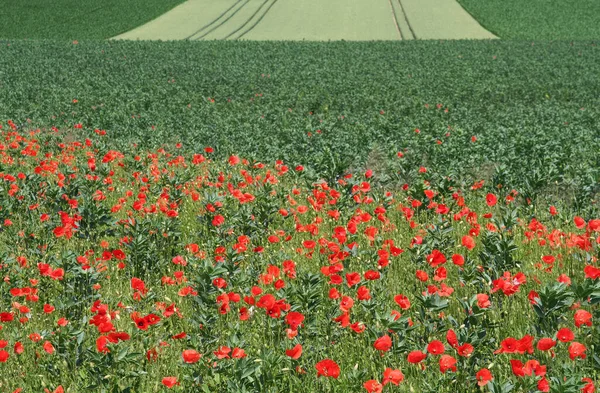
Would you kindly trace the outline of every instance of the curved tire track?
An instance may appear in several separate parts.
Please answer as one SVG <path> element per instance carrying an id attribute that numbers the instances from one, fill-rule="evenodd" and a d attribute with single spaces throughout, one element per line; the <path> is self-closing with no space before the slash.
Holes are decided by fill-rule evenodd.
<path id="1" fill-rule="evenodd" d="M 241 9 L 245 7 L 250 1 L 251 0 L 244 0 L 241 6 L 221 22 L 200 36 L 193 39 L 194 40 L 200 40 L 217 29 L 222 26 L 238 13 Z"/>
<path id="2" fill-rule="evenodd" d="M 228 8 L 216 18 L 207 24 L 206 24 L 198 30 L 193 33 L 184 39 L 188 40 L 192 37 L 200 33 L 210 26 L 215 23 L 225 15 L 239 3 L 238 1 Z"/>
<path id="3" fill-rule="evenodd" d="M 245 31 L 237 37 L 235 38 L 236 40 L 240 39 L 255 28 L 263 19 L 277 2 L 279 0 L 273 0 L 273 1 L 265 11 L 260 17 L 254 24 L 250 26 L 250 28 Z"/>

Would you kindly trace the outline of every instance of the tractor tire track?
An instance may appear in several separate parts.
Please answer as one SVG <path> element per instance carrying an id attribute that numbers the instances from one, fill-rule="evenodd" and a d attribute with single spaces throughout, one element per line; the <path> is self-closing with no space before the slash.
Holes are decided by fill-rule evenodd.
<path id="1" fill-rule="evenodd" d="M 194 40 L 200 40 L 217 29 L 222 26 L 238 13 L 245 6 L 251 1 L 249 0 L 244 0 L 244 1 L 240 7 L 234 11 L 234 12 L 221 22 L 200 36 L 193 39 Z"/>
<path id="2" fill-rule="evenodd" d="M 226 36 L 222 39 L 226 40 L 233 35 L 243 29 L 246 25 L 252 21 L 252 20 L 261 10 L 270 0 L 265 0 L 260 6 L 243 24 Z"/>
<path id="3" fill-rule="evenodd" d="M 393 4 L 393 0 L 389 0 L 390 8 L 391 6 L 392 14 L 393 18 L 396 29 L 400 37 L 400 40 L 403 40 L 403 36 L 399 26 L 396 14 L 396 12 L 395 8 Z"/>
<path id="4" fill-rule="evenodd" d="M 254 29 L 263 19 L 277 2 L 279 0 L 273 0 L 273 1 L 257 21 L 241 34 L 237 37 L 235 39 L 237 40 L 241 38 Z"/>
<path id="5" fill-rule="evenodd" d="M 206 24 L 198 30 L 193 33 L 184 39 L 184 40 L 188 40 L 192 37 L 200 33 L 210 26 L 215 23 L 225 15 L 239 3 L 239 1 L 232 5 L 228 8 L 216 18 L 207 24 Z"/>
<path id="6" fill-rule="evenodd" d="M 417 39 L 417 37 L 412 27 L 405 10 L 401 0 L 397 0 L 400 6 L 401 11 L 404 16 L 404 18 L 409 29 L 411 36 L 412 34 L 412 39 Z"/>

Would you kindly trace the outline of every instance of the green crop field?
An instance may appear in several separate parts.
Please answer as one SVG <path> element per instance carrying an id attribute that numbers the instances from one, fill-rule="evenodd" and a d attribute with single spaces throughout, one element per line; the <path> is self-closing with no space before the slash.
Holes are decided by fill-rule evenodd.
<path id="1" fill-rule="evenodd" d="M 0 391 L 6 392 L 80 393 L 186 392 L 261 393 L 299 392 L 438 393 L 593 393 L 600 369 L 600 206 L 600 48 L 594 42 L 428 41 L 373 42 L 85 41 L 0 41 L 0 215 Z"/>
<path id="2" fill-rule="evenodd" d="M 559 193 L 558 182 L 571 190 L 584 188 L 591 198 L 598 169 L 600 82 L 600 49 L 593 43 L 558 43 L 538 44 L 491 41 L 443 43 L 434 42 L 302 44 L 282 43 L 213 43 L 89 42 L 77 44 L 24 42 L 16 41 L 0 47 L 0 115 L 22 123 L 30 119 L 36 124 L 82 121 L 88 126 L 110 129 L 121 139 L 143 143 L 177 140 L 187 144 L 202 143 L 219 145 L 223 155 L 235 151 L 251 157 L 310 165 L 316 172 L 332 178 L 379 155 L 386 157 L 405 147 L 427 156 L 427 164 L 446 174 L 500 176 L 508 187 L 527 186 L 532 195 L 548 187 Z M 469 154 L 437 155 L 438 138 L 458 150 L 470 148 Z M 467 142 L 472 135 L 479 139 L 475 146 Z M 319 128 L 322 133 L 309 138 Z"/>
<path id="3" fill-rule="evenodd" d="M 458 0 L 483 26 L 501 38 L 527 40 L 591 40 L 600 38 L 600 2 L 596 0 L 530 0 L 526 1 L 518 0 Z"/>
<path id="4" fill-rule="evenodd" d="M 42 0 L 0 0 L 0 38 L 39 39 L 105 39 L 135 28 L 159 16 L 185 0 L 103 0 L 99 1 L 87 0 L 54 0 L 50 1 Z"/>
<path id="5" fill-rule="evenodd" d="M 0 0 L 0 393 L 285 393 L 595 393 L 600 379 L 600 93 L 600 5 L 593 1 L 397 0 L 83 0 Z"/>

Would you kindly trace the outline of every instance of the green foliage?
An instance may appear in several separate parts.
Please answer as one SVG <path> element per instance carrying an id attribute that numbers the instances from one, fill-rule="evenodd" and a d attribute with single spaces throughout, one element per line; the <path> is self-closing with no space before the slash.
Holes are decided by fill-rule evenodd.
<path id="1" fill-rule="evenodd" d="M 49 1 L 41 0 L 0 0 L 0 38 L 19 39 L 103 39 L 112 37 L 141 25 L 159 16 L 185 0 L 56 0 Z"/>
<path id="2" fill-rule="evenodd" d="M 405 378 L 400 386 L 386 385 L 385 392 L 536 392 L 542 375 L 517 376 L 510 361 L 538 362 L 554 392 L 574 392 L 583 387 L 583 376 L 597 381 L 600 287 L 598 276 L 598 190 L 600 138 L 599 51 L 593 44 L 476 42 L 429 43 L 180 43 L 104 42 L 65 43 L 13 41 L 0 46 L 0 118 L 13 119 L 2 123 L 0 203 L 1 314 L 0 387 L 3 391 L 61 391 L 135 392 L 160 391 L 176 381 L 173 391 L 210 392 L 356 392 L 389 368 L 403 371 Z M 558 342 L 551 352 L 532 347 L 541 337 L 555 338 L 559 327 L 573 330 L 575 343 Z M 317 377 L 317 363 L 330 358 L 342 369 L 339 378 Z M 493 380 L 481 388 L 475 374 L 485 367 L 493 373 Z M 428 351 L 418 366 L 408 359 L 413 351 Z M 427 348 L 441 340 L 446 357 Z M 386 335 L 392 344 L 385 350 L 374 343 Z M 299 358 L 286 352 L 300 344 L 304 350 Z M 444 363 L 454 359 L 457 369 L 441 371 Z M 530 348 L 509 347 L 523 337 Z"/>
<path id="3" fill-rule="evenodd" d="M 600 13 L 600 2 L 593 0 L 530 0 L 526 1 L 518 0 L 458 0 L 483 26 L 497 35 L 501 38 L 532 40 L 567 40 L 598 39 L 600 35 L 600 21 L 598 17 Z"/>
<path id="4" fill-rule="evenodd" d="M 0 45 L 0 118 L 12 118 L 17 125 L 70 126 L 81 121 L 85 127 L 110 130 L 108 144 L 121 148 L 136 142 L 142 148 L 180 141 L 185 147 L 215 146 L 217 156 L 223 157 L 233 153 L 262 160 L 282 159 L 288 165 L 304 164 L 311 179 L 337 180 L 350 169 L 356 170 L 369 166 L 381 174 L 381 184 L 399 187 L 406 183 L 422 188 L 420 179 L 430 181 L 433 189 L 449 197 L 457 187 L 471 186 L 478 179 L 497 190 L 517 189 L 520 204 L 551 202 L 572 205 L 582 214 L 598 205 L 588 203 L 599 196 L 600 102 L 599 96 L 600 49 L 592 43 L 554 43 L 538 44 L 492 41 L 485 42 L 315 43 L 203 42 L 84 42 L 74 45 L 69 43 L 13 41 Z M 423 192 L 414 189 L 417 199 Z M 420 165 L 428 172 L 418 173 Z M 402 160 L 395 155 L 403 151 Z"/>

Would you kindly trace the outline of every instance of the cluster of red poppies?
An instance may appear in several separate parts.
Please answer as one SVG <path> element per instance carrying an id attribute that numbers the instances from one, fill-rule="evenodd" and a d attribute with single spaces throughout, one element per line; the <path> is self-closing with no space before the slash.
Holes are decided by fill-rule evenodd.
<path id="1" fill-rule="evenodd" d="M 354 392 L 358 385 L 372 393 L 405 383 L 414 388 L 424 381 L 440 388 L 459 377 L 465 392 L 510 381 L 524 390 L 533 383 L 538 391 L 557 389 L 593 392 L 598 370 L 600 275 L 597 259 L 600 241 L 600 218 L 573 216 L 554 206 L 543 208 L 535 219 L 520 213 L 516 190 L 486 190 L 482 179 L 466 190 L 436 188 L 425 169 L 420 183 L 387 190 L 378 184 L 374 170 L 348 175 L 331 183 L 309 177 L 303 164 L 292 168 L 279 161 L 270 166 L 233 155 L 217 160 L 214 148 L 205 148 L 203 154 L 165 147 L 150 151 L 117 149 L 106 140 L 106 132 L 89 133 L 80 141 L 66 142 L 58 130 L 21 132 L 8 128 L 0 144 L 2 241 L 12 245 L 3 251 L 0 320 L 0 360 L 4 375 L 15 374 L 3 384 L 17 393 L 52 385 L 54 392 L 79 391 L 85 385 L 112 388 L 118 385 L 109 375 L 136 371 L 138 387 L 150 391 L 159 383 L 174 390 L 204 385 L 217 392 L 242 387 L 248 391 L 303 382 L 309 391 L 323 391 L 336 384 Z M 71 373 L 69 361 L 51 366 L 60 357 L 77 359 L 81 373 Z M 42 374 L 43 384 L 27 376 Z"/>

